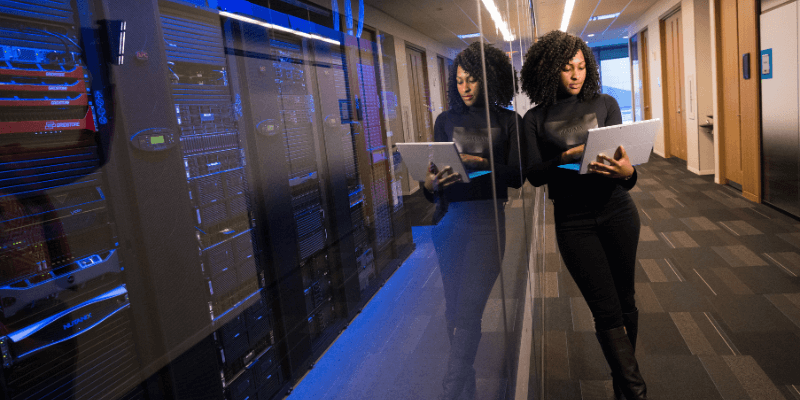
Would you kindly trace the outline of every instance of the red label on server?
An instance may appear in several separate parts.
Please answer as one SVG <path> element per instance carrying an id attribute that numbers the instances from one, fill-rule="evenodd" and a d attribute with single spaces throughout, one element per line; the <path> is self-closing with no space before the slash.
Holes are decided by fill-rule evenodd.
<path id="1" fill-rule="evenodd" d="M 54 100 L 30 99 L 32 100 L 16 100 L 0 99 L 0 106 L 11 107 L 41 106 L 54 106 L 58 105 L 67 106 L 87 106 L 88 102 L 86 94 L 81 94 L 78 98 L 74 99 Z"/>
<path id="2" fill-rule="evenodd" d="M 90 108 L 83 119 L 65 120 L 24 121 L 18 121 L 4 122 L 0 124 L 0 134 L 15 133 L 42 132 L 64 130 L 76 130 L 83 129 L 96 130 Z"/>
<path id="3" fill-rule="evenodd" d="M 4 68 L 0 68 L 0 75 L 28 76 L 39 77 L 57 77 L 80 78 L 84 78 L 84 72 L 82 66 L 76 66 L 72 71 L 56 71 L 38 70 L 22 69 Z"/>

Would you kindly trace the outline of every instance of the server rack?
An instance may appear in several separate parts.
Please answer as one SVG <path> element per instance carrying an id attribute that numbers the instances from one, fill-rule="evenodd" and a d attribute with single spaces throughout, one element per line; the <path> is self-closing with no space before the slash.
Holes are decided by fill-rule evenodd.
<path id="1" fill-rule="evenodd" d="M 5 65 L 0 64 L 0 94 L 12 93 L 15 97 L 0 98 L 3 121 L 0 142 L 11 144 L 0 150 L 1 215 L 3 227 L 0 293 L 4 394 L 25 398 L 56 383 L 62 387 L 49 395 L 82 397 L 100 393 L 101 398 L 209 398 L 271 398 L 303 374 L 380 285 L 387 263 L 394 263 L 392 216 L 385 152 L 365 152 L 359 129 L 366 111 L 371 135 L 382 136 L 374 71 L 368 106 L 357 100 L 368 95 L 353 85 L 365 68 L 351 66 L 346 47 L 267 31 L 260 27 L 224 19 L 214 10 L 184 2 L 151 0 L 132 4 L 107 0 L 56 0 L 57 7 L 0 0 L 0 41 Z M 51 328 L 62 325 L 69 339 L 39 350 L 34 340 L 57 337 Z M 46 321 L 37 332 L 24 329 L 39 317 Z M 93 46 L 106 44 L 102 56 Z M 27 38 L 37 46 L 20 46 Z"/>
<path id="2" fill-rule="evenodd" d="M 319 352 L 333 340 L 343 322 L 342 310 L 337 308 L 334 290 L 336 278 L 342 268 L 340 244 L 333 241 L 332 219 L 329 195 L 326 184 L 329 174 L 324 142 L 318 130 L 311 69 L 308 64 L 308 43 L 295 36 L 269 32 L 262 26 L 228 20 L 235 39 L 230 52 L 239 54 L 240 63 L 239 78 L 242 87 L 243 115 L 253 139 L 251 166 L 262 179 L 257 183 L 262 205 L 266 208 L 265 218 L 275 272 L 273 285 L 279 294 L 282 335 L 280 339 L 288 351 L 290 370 L 295 371 L 308 363 L 314 352 Z"/>
<path id="3" fill-rule="evenodd" d="M 160 12 L 173 98 L 191 199 L 196 210 L 199 243 L 203 258 L 202 270 L 208 281 L 212 301 L 209 305 L 212 321 L 228 320 L 214 335 L 222 373 L 222 385 L 230 399 L 243 399 L 258 392 L 262 396 L 271 396 L 282 381 L 280 369 L 276 367 L 273 309 L 270 294 L 264 292 L 267 257 L 260 250 L 255 232 L 259 229 L 253 209 L 248 183 L 252 178 L 247 169 L 247 141 L 239 129 L 235 107 L 237 102 L 229 76 L 230 65 L 235 65 L 235 60 L 225 56 L 223 31 L 218 14 L 199 12 L 173 3 L 161 2 Z"/>
<path id="4" fill-rule="evenodd" d="M 87 4 L 58 0 L 44 5 L 39 2 L 0 1 L 0 210 L 0 352 L 2 356 L 2 372 L 0 380 L 4 398 L 120 398 L 137 384 L 139 364 L 133 339 L 128 293 L 117 243 L 117 229 L 108 198 L 107 176 L 104 167 L 109 132 L 103 104 L 106 94 L 101 72 L 86 62 L 98 58 L 93 32 L 80 30 L 84 18 L 76 6 Z"/>

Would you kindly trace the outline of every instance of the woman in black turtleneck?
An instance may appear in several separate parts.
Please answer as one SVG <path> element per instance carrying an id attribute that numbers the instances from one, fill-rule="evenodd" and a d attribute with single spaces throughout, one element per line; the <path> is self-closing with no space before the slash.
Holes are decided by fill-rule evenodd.
<path id="1" fill-rule="evenodd" d="M 437 117 L 434 129 L 435 141 L 455 143 L 468 172 L 490 171 L 482 175 L 473 177 L 466 183 L 446 165 L 440 170 L 432 164 L 427 179 L 422 185 L 427 198 L 438 203 L 432 236 L 442 278 L 446 304 L 445 317 L 451 346 L 446 374 L 444 378 L 442 399 L 473 399 L 476 392 L 475 372 L 473 365 L 481 335 L 481 318 L 491 290 L 499 274 L 505 241 L 505 220 L 503 204 L 507 199 L 507 187 L 520 188 L 522 183 L 519 158 L 518 125 L 520 118 L 516 112 L 501 108 L 510 104 L 515 92 L 514 73 L 506 53 L 489 45 L 483 45 L 486 64 L 486 79 L 489 84 L 484 84 L 481 57 L 481 44 L 477 41 L 457 55 L 450 73 L 448 88 L 450 110 L 444 112 Z M 491 131 L 487 121 L 487 96 Z"/>
<path id="2" fill-rule="evenodd" d="M 583 40 L 563 32 L 553 30 L 529 48 L 522 71 L 522 88 L 537 106 L 528 111 L 524 118 L 527 163 L 526 178 L 535 186 L 548 184 L 548 197 L 553 201 L 557 243 L 565 265 L 581 291 L 594 317 L 596 335 L 612 373 L 615 399 L 646 399 L 646 385 L 640 373 L 634 353 L 638 330 L 638 313 L 634 298 L 634 273 L 640 226 L 638 211 L 628 192 L 636 183 L 637 173 L 620 145 L 613 158 L 603 157 L 603 162 L 590 163 L 590 174 L 580 175 L 575 171 L 559 167 L 580 159 L 589 129 L 622 123 L 620 108 L 615 99 L 605 94 L 599 94 L 599 70 L 592 53 Z"/>

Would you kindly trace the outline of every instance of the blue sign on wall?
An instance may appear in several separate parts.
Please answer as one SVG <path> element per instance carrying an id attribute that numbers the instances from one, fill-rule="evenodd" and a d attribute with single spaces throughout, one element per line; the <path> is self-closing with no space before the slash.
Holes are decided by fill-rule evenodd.
<path id="1" fill-rule="evenodd" d="M 761 72 L 761 79 L 771 79 L 773 74 L 772 73 L 772 67 L 773 63 L 772 56 L 772 48 L 768 49 L 761 50 L 761 60 L 760 64 Z"/>

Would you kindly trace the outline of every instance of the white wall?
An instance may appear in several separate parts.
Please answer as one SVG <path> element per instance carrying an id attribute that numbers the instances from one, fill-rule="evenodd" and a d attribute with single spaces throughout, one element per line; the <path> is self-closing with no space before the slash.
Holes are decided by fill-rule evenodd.
<path id="1" fill-rule="evenodd" d="M 696 65 L 697 117 L 698 125 L 713 121 L 713 118 L 708 118 L 709 115 L 713 115 L 713 90 L 712 83 L 714 74 L 713 73 L 712 61 L 715 57 L 711 47 L 712 37 L 712 25 L 710 7 L 711 0 L 695 0 L 695 25 Z M 703 175 L 715 173 L 714 138 L 713 131 L 705 128 L 698 128 L 698 137 L 699 170 L 695 172 Z"/>

